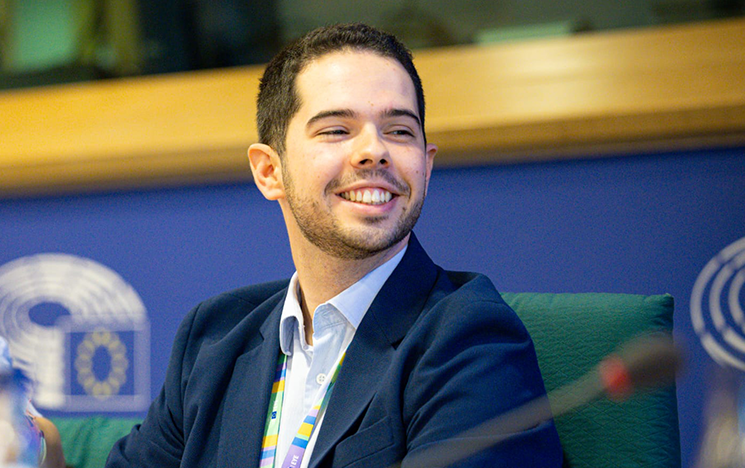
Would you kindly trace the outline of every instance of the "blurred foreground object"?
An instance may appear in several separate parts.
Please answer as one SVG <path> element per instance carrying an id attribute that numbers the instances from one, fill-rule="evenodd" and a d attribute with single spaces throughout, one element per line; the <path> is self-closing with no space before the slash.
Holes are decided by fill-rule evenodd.
<path id="1" fill-rule="evenodd" d="M 50 420 L 40 416 L 36 416 L 33 421 L 37 428 L 41 431 L 46 449 L 44 453 L 40 454 L 40 464 L 41 468 L 65 468 L 66 464 L 62 446 L 61 437 L 57 427 Z"/>
<path id="2" fill-rule="evenodd" d="M 35 467 L 39 465 L 41 445 L 42 438 L 40 432 L 26 415 L 27 400 L 24 389 L 24 378 L 20 371 L 15 370 L 0 374 L 0 467 L 17 468 Z"/>
<path id="3" fill-rule="evenodd" d="M 741 374 L 729 368 L 717 368 L 714 380 L 714 384 L 705 409 L 706 427 L 699 452 L 697 468 L 740 468 L 745 467 L 745 413 L 745 380 Z"/>

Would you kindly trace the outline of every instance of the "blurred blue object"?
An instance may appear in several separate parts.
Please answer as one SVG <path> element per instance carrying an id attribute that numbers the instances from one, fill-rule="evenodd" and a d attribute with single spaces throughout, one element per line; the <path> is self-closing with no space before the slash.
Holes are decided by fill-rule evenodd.
<path id="1" fill-rule="evenodd" d="M 28 401 L 25 390 L 30 380 L 19 369 L 6 369 L 0 373 L 0 465 L 9 468 L 23 468 L 39 466 L 41 443 L 41 435 L 27 414 Z M 5 464 L 6 459 L 10 464 Z"/>

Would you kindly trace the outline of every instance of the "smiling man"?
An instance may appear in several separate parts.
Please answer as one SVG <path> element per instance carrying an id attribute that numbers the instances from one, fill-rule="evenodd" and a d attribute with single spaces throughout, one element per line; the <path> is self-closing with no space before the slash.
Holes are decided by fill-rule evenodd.
<path id="1" fill-rule="evenodd" d="M 261 142 L 251 146 L 248 154 L 256 185 L 267 199 L 277 201 L 284 216 L 296 273 L 287 281 L 251 286 L 207 300 L 190 312 L 178 331 L 164 387 L 143 422 L 113 448 L 108 467 L 241 467 L 359 467 L 418 466 L 417 457 L 445 444 L 467 445 L 473 437 L 463 432 L 545 394 L 533 347 L 523 326 L 484 275 L 443 271 L 432 262 L 411 232 L 423 206 L 437 148 L 424 136 L 424 93 L 409 51 L 390 35 L 365 25 L 353 24 L 316 29 L 281 52 L 269 64 L 261 81 L 257 118 Z M 452 462 L 455 467 L 560 467 L 561 449 L 552 421 L 511 435 L 479 453 Z"/>

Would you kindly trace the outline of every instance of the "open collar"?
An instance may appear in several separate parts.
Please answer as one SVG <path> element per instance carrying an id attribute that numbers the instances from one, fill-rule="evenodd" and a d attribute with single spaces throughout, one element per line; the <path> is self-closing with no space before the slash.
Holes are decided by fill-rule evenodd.
<path id="1" fill-rule="evenodd" d="M 317 466 L 362 414 L 377 390 L 370 382 L 378 382 L 390 364 L 396 346 L 404 337 L 421 313 L 438 278 L 439 268 L 435 266 L 412 233 L 406 254 L 380 290 L 364 318 L 347 352 L 344 363 L 330 399 L 329 404 L 311 459 L 310 467 Z"/>

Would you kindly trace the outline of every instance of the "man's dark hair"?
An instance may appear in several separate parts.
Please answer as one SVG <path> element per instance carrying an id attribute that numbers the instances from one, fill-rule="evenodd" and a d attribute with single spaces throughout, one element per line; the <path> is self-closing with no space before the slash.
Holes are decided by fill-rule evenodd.
<path id="1" fill-rule="evenodd" d="M 408 73 L 415 87 L 419 115 L 424 136 L 424 126 L 425 108 L 422 84 L 413 62 L 411 52 L 394 36 L 367 25 L 358 23 L 336 25 L 314 29 L 279 52 L 270 62 L 264 72 L 260 85 L 257 106 L 257 123 L 260 142 L 269 145 L 281 155 L 284 155 L 287 129 L 291 119 L 299 109 L 301 104 L 296 87 L 296 77 L 309 62 L 329 53 L 350 50 L 370 51 L 399 62 Z"/>

